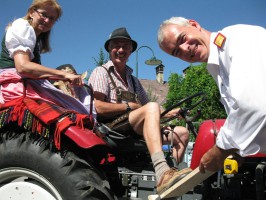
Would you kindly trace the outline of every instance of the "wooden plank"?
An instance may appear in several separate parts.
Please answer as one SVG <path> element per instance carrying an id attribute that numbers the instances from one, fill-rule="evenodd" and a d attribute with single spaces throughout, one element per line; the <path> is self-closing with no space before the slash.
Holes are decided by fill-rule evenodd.
<path id="1" fill-rule="evenodd" d="M 198 167 L 185 177 L 176 183 L 166 191 L 159 195 L 149 195 L 148 199 L 151 200 L 157 200 L 174 197 L 178 197 L 183 195 L 196 186 L 201 183 L 213 174 L 216 172 L 207 171 L 203 174 L 202 172 L 201 174 Z"/>
<path id="2" fill-rule="evenodd" d="M 160 199 L 159 195 L 149 195 L 148 198 L 148 200 L 160 200 Z"/>

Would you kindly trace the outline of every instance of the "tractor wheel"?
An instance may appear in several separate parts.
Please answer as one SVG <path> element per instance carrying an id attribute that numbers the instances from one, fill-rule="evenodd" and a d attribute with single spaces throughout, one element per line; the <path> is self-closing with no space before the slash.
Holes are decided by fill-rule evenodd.
<path id="1" fill-rule="evenodd" d="M 110 186 L 104 175 L 97 170 L 93 165 L 79 158 L 74 154 L 70 152 L 60 152 L 52 151 L 51 145 L 47 141 L 40 137 L 33 136 L 33 134 L 24 132 L 18 133 L 19 132 L 6 131 L 0 130 L 0 189 L 1 199 L 30 200 L 30 199 L 47 200 L 111 200 L 115 198 L 110 191 Z"/>

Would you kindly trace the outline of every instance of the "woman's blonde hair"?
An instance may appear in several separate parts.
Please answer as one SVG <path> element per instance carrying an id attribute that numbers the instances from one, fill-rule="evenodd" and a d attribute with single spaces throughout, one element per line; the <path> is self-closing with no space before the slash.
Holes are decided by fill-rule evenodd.
<path id="1" fill-rule="evenodd" d="M 34 0 L 30 7 L 29 6 L 26 16 L 25 15 L 24 19 L 28 20 L 29 23 L 31 23 L 31 21 L 30 13 L 37 9 L 40 9 L 46 6 L 50 6 L 54 8 L 56 10 L 57 14 L 56 21 L 60 18 L 62 14 L 62 10 L 61 7 L 56 0 Z M 50 42 L 50 34 L 51 30 L 43 33 L 41 33 L 41 34 L 38 39 L 39 39 L 40 45 L 40 51 L 41 53 L 45 53 L 51 51 Z"/>

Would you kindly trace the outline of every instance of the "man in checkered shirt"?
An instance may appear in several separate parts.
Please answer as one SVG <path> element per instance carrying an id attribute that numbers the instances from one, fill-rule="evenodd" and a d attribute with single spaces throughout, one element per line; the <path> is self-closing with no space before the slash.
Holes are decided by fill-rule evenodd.
<path id="1" fill-rule="evenodd" d="M 95 105 L 99 121 L 108 124 L 110 128 L 124 135 L 130 135 L 143 137 L 147 145 L 153 164 L 157 181 L 157 192 L 160 193 L 164 191 L 186 175 L 191 171 L 190 167 L 179 171 L 174 168 L 170 168 L 166 162 L 162 148 L 163 143 L 167 141 L 167 136 L 170 141 L 171 134 L 165 135 L 161 135 L 160 118 L 161 111 L 159 104 L 155 102 L 150 102 L 145 91 L 137 78 L 132 75 L 133 70 L 125 64 L 133 51 L 135 51 L 138 43 L 132 40 L 125 27 L 123 27 L 113 31 L 109 38 L 105 43 L 105 50 L 109 53 L 110 59 L 107 63 L 94 69 L 90 77 L 89 82 L 94 91 L 94 95 Z M 173 155 L 178 162 L 182 161 L 183 155 L 189 139 L 188 130 L 184 127 L 175 127 L 173 136 L 174 144 Z M 175 109 L 168 113 L 165 117 L 171 117 L 177 115 L 180 109 Z"/>

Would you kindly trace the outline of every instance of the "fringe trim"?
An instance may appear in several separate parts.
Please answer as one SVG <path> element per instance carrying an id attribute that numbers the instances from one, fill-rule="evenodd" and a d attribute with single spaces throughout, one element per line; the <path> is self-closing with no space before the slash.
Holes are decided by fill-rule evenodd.
<path id="1" fill-rule="evenodd" d="M 9 107 L 8 109 L 2 110 L 0 112 L 0 128 L 1 128 L 7 125 L 12 122 L 17 122 L 18 126 L 22 127 L 25 129 L 34 133 L 37 133 L 46 138 L 48 138 L 50 135 L 50 126 L 45 124 L 37 118 L 31 113 L 26 109 L 17 109 L 13 107 Z"/>
<path id="2" fill-rule="evenodd" d="M 33 133 L 37 133 L 44 137 L 45 138 L 51 138 L 51 128 L 52 124 L 48 125 L 43 122 L 36 117 L 26 108 L 22 106 L 15 106 L 2 110 L 0 110 L 0 128 L 1 128 L 5 126 L 11 122 L 17 122 L 19 126 L 20 126 L 27 130 L 32 132 Z M 55 126 L 56 128 L 54 132 L 54 143 L 57 149 L 60 150 L 61 148 L 61 136 L 62 132 L 66 130 L 69 126 L 74 125 L 75 125 L 83 129 L 87 128 L 92 129 L 94 124 L 92 119 L 86 115 L 82 114 L 72 113 L 67 116 L 65 116 L 58 122 L 57 122 Z"/>

